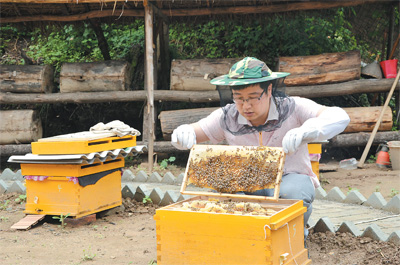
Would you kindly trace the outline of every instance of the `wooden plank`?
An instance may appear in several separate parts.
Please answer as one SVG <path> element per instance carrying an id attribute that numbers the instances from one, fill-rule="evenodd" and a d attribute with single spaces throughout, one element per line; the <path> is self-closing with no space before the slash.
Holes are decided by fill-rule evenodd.
<path id="1" fill-rule="evenodd" d="M 25 217 L 10 227 L 10 229 L 23 230 L 27 230 L 31 228 L 31 227 L 35 225 L 40 221 L 45 218 L 46 215 L 26 215 Z"/>

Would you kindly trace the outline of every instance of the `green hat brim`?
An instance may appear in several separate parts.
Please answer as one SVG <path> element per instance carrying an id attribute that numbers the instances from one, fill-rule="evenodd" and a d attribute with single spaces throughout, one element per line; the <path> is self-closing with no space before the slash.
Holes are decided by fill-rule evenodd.
<path id="1" fill-rule="evenodd" d="M 246 78 L 240 79 L 241 78 L 235 79 L 229 78 L 228 74 L 217 77 L 211 80 L 210 83 L 214 85 L 234 86 L 241 85 L 245 85 L 259 83 L 277 79 L 285 77 L 289 75 L 290 75 L 290 73 L 282 72 L 271 72 L 273 73 L 269 76 L 264 77 L 260 78 L 250 78 L 244 79 Z"/>

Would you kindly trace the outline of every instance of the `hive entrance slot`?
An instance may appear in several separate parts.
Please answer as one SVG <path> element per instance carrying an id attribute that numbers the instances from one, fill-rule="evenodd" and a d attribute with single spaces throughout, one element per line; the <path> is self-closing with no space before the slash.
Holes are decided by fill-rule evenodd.
<path id="1" fill-rule="evenodd" d="M 108 143 L 108 141 L 97 141 L 95 142 L 89 142 L 88 145 L 90 146 L 104 144 Z"/>
<path id="2" fill-rule="evenodd" d="M 117 142 L 128 141 L 132 139 L 130 138 L 123 138 L 119 139 L 115 139 L 111 141 L 113 142 Z"/>

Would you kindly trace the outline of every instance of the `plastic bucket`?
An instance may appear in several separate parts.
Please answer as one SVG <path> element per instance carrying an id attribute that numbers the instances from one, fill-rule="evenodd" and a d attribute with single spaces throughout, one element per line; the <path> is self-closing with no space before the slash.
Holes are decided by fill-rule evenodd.
<path id="1" fill-rule="evenodd" d="M 393 170 L 400 170 L 400 141 L 390 141 L 388 142 L 390 158 Z"/>
<path id="2" fill-rule="evenodd" d="M 394 60 L 387 60 L 380 62 L 381 67 L 385 78 L 395 78 L 397 74 L 397 66 L 398 60 L 396 59 L 392 59 Z"/>

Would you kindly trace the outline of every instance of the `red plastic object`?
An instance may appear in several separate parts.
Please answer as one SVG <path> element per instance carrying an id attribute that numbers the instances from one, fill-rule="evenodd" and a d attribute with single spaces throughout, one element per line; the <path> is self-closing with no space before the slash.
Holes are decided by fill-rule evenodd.
<path id="1" fill-rule="evenodd" d="M 397 67 L 398 61 L 397 59 L 393 59 L 391 60 L 387 60 L 380 62 L 381 67 L 384 75 L 387 79 L 391 78 L 395 78 L 397 74 Z"/>

